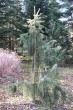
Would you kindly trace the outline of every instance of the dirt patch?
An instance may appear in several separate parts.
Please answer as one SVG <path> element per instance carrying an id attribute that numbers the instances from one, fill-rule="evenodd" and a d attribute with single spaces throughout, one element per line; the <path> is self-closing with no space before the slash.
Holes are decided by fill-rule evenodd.
<path id="1" fill-rule="evenodd" d="M 11 96 L 7 94 L 6 93 L 6 89 L 5 89 L 7 84 L 9 83 L 5 80 L 2 85 L 2 83 L 0 83 L 0 110 L 42 110 L 44 109 L 39 109 L 37 105 L 36 105 L 30 101 L 30 103 L 27 99 L 26 101 L 25 98 L 21 95 L 15 96 Z M 73 69 L 71 68 L 59 68 L 60 74 L 61 74 L 61 78 L 60 82 L 63 87 L 65 88 L 67 95 L 67 99 L 66 103 L 62 106 L 61 105 L 60 110 L 73 110 Z M 30 82 L 31 78 L 30 74 L 26 73 L 24 75 L 24 80 L 26 80 Z M 55 107 L 54 110 L 56 110 Z"/>

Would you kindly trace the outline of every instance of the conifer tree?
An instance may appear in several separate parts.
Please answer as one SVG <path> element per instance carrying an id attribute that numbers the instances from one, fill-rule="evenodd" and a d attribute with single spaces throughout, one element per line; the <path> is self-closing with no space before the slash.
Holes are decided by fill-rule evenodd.
<path id="1" fill-rule="evenodd" d="M 9 46 L 11 49 L 11 38 L 14 37 L 18 36 L 20 32 L 21 34 L 23 27 L 23 25 L 22 25 L 25 20 L 26 19 L 23 19 L 22 15 L 23 17 L 23 13 L 21 11 L 21 6 L 19 0 L 0 0 L 0 35 L 1 43 L 2 41 L 4 46 L 4 41 L 4 40 L 10 43 L 9 44 L 8 48 Z M 9 43 L 5 43 L 5 46 L 4 47 L 6 48 L 6 44 L 7 44 Z"/>
<path id="2" fill-rule="evenodd" d="M 68 33 L 66 28 L 65 27 L 66 23 L 59 20 L 61 17 L 65 16 L 65 12 L 61 12 L 60 9 L 64 6 L 62 5 L 55 0 L 54 1 L 52 0 L 34 0 L 36 1 L 32 0 L 28 1 L 29 0 L 25 0 L 26 5 L 25 8 L 26 6 L 26 11 L 25 11 L 27 14 L 27 16 L 33 18 L 33 11 L 34 3 L 36 7 L 36 11 L 39 7 L 40 8 L 40 12 L 43 14 L 40 16 L 45 16 L 41 18 L 44 20 L 43 26 L 44 24 L 44 28 L 43 31 L 44 29 L 44 34 L 48 36 L 47 39 L 48 41 L 50 38 L 51 36 L 52 38 L 57 40 L 58 44 L 59 42 L 61 46 L 64 45 L 63 47 L 65 47 L 64 42 L 65 37 L 66 39 L 67 33 Z"/>
<path id="3" fill-rule="evenodd" d="M 73 47 L 72 43 L 73 41 L 72 28 L 73 30 L 73 1 L 71 0 L 59 0 L 62 1 L 64 5 L 63 4 L 62 10 L 64 7 L 65 11 L 64 17 L 68 20 L 65 21 L 65 25 L 68 31 L 66 37 L 64 41 L 64 45 L 66 49 L 66 63 L 72 63 L 73 55 L 72 49 Z"/>
<path id="4" fill-rule="evenodd" d="M 21 47 L 21 49 L 22 47 L 25 53 L 33 57 L 33 61 L 32 59 L 33 64 L 32 71 L 33 69 L 32 73 L 33 77 L 32 82 L 31 84 L 27 83 L 26 84 L 28 87 L 31 86 L 31 90 L 33 95 L 32 95 L 34 100 L 36 100 L 36 94 L 40 94 L 38 95 L 43 99 L 48 102 L 49 100 L 51 105 L 52 101 L 51 103 L 51 98 L 48 93 L 48 90 L 50 86 L 49 82 L 50 83 L 52 82 L 52 85 L 54 88 L 57 83 L 57 81 L 58 77 L 56 75 L 58 74 L 56 69 L 57 67 L 57 63 L 61 60 L 64 53 L 64 51 L 61 51 L 61 47 L 56 45 L 56 40 L 52 39 L 48 40 L 43 38 L 45 38 L 45 34 L 44 35 L 43 30 L 44 26 L 42 24 L 43 20 L 42 22 L 39 12 L 39 9 L 36 13 L 35 7 L 34 9 L 34 18 L 32 19 L 28 19 L 27 22 L 28 32 L 20 35 L 19 42 L 19 43 Z M 42 70 L 46 67 L 50 68 L 49 69 L 48 71 L 43 71 L 47 73 L 44 73 L 43 76 L 41 72 L 41 76 L 40 78 L 39 71 L 39 66 Z M 54 77 L 55 79 L 52 80 L 52 77 Z M 56 78 L 55 77 L 53 76 L 56 76 Z M 47 39 L 47 35 L 46 37 Z M 47 85 L 49 84 L 49 86 Z M 41 87 L 41 91 L 40 89 Z M 51 89 L 53 89 L 52 87 Z"/>
<path id="5" fill-rule="evenodd" d="M 39 14 L 40 9 L 39 11 L 38 9 L 37 13 L 34 7 L 34 18 L 32 19 L 28 19 L 27 22 L 28 32 L 20 35 L 19 43 L 21 47 L 22 49 L 23 47 L 24 52 L 26 52 L 31 56 L 33 56 L 33 70 L 35 75 L 33 75 L 37 77 L 35 80 L 36 82 L 38 80 L 38 73 L 39 61 L 38 63 L 39 59 L 39 52 L 41 49 L 42 44 L 44 43 L 43 38 L 44 38 L 43 29 L 42 31 L 43 26 L 40 24 L 42 23 L 41 18 Z"/>

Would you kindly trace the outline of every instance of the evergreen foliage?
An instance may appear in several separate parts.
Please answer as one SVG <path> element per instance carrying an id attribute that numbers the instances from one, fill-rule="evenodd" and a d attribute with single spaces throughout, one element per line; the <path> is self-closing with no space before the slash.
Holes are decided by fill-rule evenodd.
<path id="1" fill-rule="evenodd" d="M 24 2 L 26 9 L 25 11 L 28 17 L 33 18 L 34 9 L 34 5 L 36 8 L 36 10 L 37 12 L 40 7 L 40 10 L 41 13 L 46 13 L 48 8 L 48 1 L 46 0 L 25 0 Z"/>
<path id="2" fill-rule="evenodd" d="M 6 48 L 10 47 L 11 50 L 11 38 L 17 37 L 22 31 L 23 33 L 23 27 L 22 23 L 25 22 L 25 19 L 23 19 L 24 14 L 21 12 L 21 8 L 20 1 L 18 0 L 0 0 L 0 38 L 1 42 L 4 46 Z M 4 39 L 7 43 L 4 44 Z M 9 45 L 6 45 L 7 44 Z"/>
<path id="3" fill-rule="evenodd" d="M 28 33 L 25 33 L 21 35 L 19 40 L 21 48 L 25 49 L 27 54 L 31 56 L 33 56 L 33 61 L 32 59 L 33 64 L 32 69 L 33 79 L 31 84 L 27 82 L 23 83 L 28 87 L 26 88 L 30 88 L 32 94 L 33 100 L 36 100 L 36 97 L 43 99 L 44 103 L 48 105 L 48 101 L 50 105 L 50 108 L 53 103 L 54 105 L 54 99 L 55 101 L 54 97 L 56 96 L 53 96 L 58 94 L 57 93 L 55 90 L 56 90 L 56 86 L 58 85 L 59 78 L 59 74 L 57 68 L 57 63 L 62 60 L 63 55 L 65 52 L 65 50 L 61 50 L 61 48 L 59 44 L 57 44 L 56 40 L 55 40 L 52 38 L 48 39 L 50 40 L 44 39 L 46 37 L 43 31 L 44 26 L 40 24 L 44 23 L 43 22 L 41 19 L 39 12 L 39 11 L 38 9 L 37 14 L 34 6 L 34 18 L 32 19 L 28 19 L 27 24 L 28 29 Z M 39 66 L 42 70 L 42 68 L 45 69 L 45 67 L 48 67 L 48 71 L 44 70 L 44 73 L 41 73 L 39 76 Z M 57 88 L 58 92 L 59 90 L 62 96 L 63 94 L 62 90 L 63 91 L 61 87 Z M 53 95 L 53 89 L 55 92 Z M 32 51 L 32 54 L 29 53 Z"/>
<path id="4" fill-rule="evenodd" d="M 47 1 L 42 0 L 38 1 L 39 0 L 34 1 L 34 0 L 31 1 L 25 0 L 26 5 L 25 8 L 26 6 L 26 11 L 25 11 L 28 15 L 28 17 L 33 18 L 33 11 L 34 3 L 36 7 L 36 11 L 39 7 L 40 8 L 40 12 L 43 13 L 40 15 L 45 17 L 41 17 L 43 18 L 41 19 L 45 21 L 42 23 L 44 26 L 43 31 L 46 36 L 44 36 L 44 40 L 45 38 L 48 42 L 50 39 L 53 39 L 57 41 L 62 48 L 62 49 L 66 49 L 67 50 L 66 53 L 66 57 L 67 59 L 67 54 L 69 50 L 70 50 L 72 45 L 72 41 L 69 37 L 68 28 L 66 26 L 68 21 L 61 22 L 63 21 L 59 20 L 62 18 L 66 18 L 70 16 L 68 13 L 68 12 L 72 13 L 71 12 L 69 7 L 72 6 L 66 2 L 68 1 L 64 2 L 62 3 L 64 4 L 61 4 L 55 0 L 56 1 L 52 1 L 48 0 L 50 1 L 45 0 Z M 68 9 L 65 11 L 60 11 L 64 8 Z"/>
<path id="5" fill-rule="evenodd" d="M 73 57 L 73 51 L 72 53 L 73 44 L 72 46 L 73 38 L 72 32 L 73 18 L 73 1 L 69 0 L 64 1 L 66 0 L 64 0 L 63 2 L 64 6 L 62 7 L 66 9 L 64 17 L 68 18 L 67 19 L 66 23 L 66 27 L 68 30 L 68 32 L 66 38 L 64 42 L 64 45 L 66 49 L 66 63 L 73 63 L 72 61 Z"/>

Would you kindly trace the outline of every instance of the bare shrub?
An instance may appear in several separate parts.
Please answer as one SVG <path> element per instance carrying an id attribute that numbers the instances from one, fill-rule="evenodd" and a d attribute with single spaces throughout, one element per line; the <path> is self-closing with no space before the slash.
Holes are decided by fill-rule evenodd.
<path id="1" fill-rule="evenodd" d="M 20 78 L 22 74 L 21 61 L 17 54 L 14 52 L 10 52 L 7 50 L 0 49 L 0 77 L 4 77 L 11 76 L 18 78 Z"/>

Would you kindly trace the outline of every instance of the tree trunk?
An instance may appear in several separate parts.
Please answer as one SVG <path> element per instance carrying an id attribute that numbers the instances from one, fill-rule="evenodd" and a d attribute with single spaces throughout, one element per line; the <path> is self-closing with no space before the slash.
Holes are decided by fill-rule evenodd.
<path id="1" fill-rule="evenodd" d="M 11 51 L 11 37 L 9 35 L 9 48 Z"/>
<path id="2" fill-rule="evenodd" d="M 37 85 L 36 84 L 39 78 L 38 76 L 38 72 L 37 59 L 37 34 L 35 37 L 35 47 L 33 59 L 34 68 L 33 66 L 34 76 L 34 94 L 33 99 L 35 102 L 36 96 Z"/>

